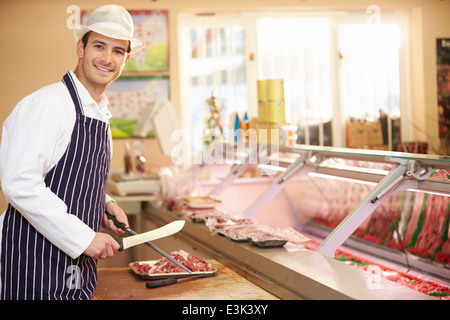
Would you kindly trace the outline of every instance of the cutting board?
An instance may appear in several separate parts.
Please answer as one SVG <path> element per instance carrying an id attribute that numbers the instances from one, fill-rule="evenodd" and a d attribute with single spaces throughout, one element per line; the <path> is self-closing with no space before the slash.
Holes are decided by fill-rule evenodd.
<path id="1" fill-rule="evenodd" d="M 202 278 L 197 278 L 179 282 L 168 286 L 149 289 L 145 286 L 146 281 L 138 276 L 129 268 L 107 268 L 98 270 L 98 283 L 92 299 L 96 300 L 204 300 L 278 300 L 278 298 L 239 275 L 215 260 L 208 260 L 219 270 L 214 276 Z"/>

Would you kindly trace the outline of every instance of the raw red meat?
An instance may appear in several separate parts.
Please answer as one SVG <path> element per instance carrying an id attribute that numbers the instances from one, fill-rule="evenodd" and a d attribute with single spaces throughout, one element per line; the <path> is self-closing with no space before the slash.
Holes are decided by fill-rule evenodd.
<path id="1" fill-rule="evenodd" d="M 389 280 L 423 293 L 437 298 L 443 300 L 450 300 L 450 288 L 431 281 L 427 281 L 409 274 L 404 273 L 378 264 L 374 264 L 369 261 L 353 255 L 339 248 L 336 252 L 336 259 L 342 261 L 346 261 L 346 263 L 360 269 L 370 272 L 370 268 L 374 266 L 378 267 L 380 271 L 380 276 Z"/>
<path id="2" fill-rule="evenodd" d="M 447 210 L 449 203 L 449 198 L 435 195 L 428 193 L 426 213 L 423 223 L 422 229 L 419 235 L 417 240 L 416 247 L 427 251 L 428 253 L 433 254 L 436 250 L 439 244 L 445 230 L 444 229 L 446 222 L 446 216 Z"/>
<path id="3" fill-rule="evenodd" d="M 169 273 L 174 273 L 187 272 L 164 257 L 163 257 L 152 265 L 145 263 L 134 263 L 133 266 L 137 272 L 142 273 L 150 274 Z M 193 272 L 201 272 L 214 271 L 213 266 L 209 263 L 205 261 L 182 250 L 170 252 L 171 256 Z"/>
<path id="4" fill-rule="evenodd" d="M 446 263 L 449 261 L 448 249 L 448 235 L 449 219 L 448 214 L 450 206 L 450 198 L 429 194 L 417 195 L 420 201 L 416 202 L 412 218 L 409 224 L 405 238 L 409 252 Z"/>
<path id="5" fill-rule="evenodd" d="M 416 230 L 421 215 L 424 198 L 424 193 L 417 193 L 416 195 L 412 213 L 411 214 L 404 237 L 405 243 L 409 244 L 413 240 Z"/>

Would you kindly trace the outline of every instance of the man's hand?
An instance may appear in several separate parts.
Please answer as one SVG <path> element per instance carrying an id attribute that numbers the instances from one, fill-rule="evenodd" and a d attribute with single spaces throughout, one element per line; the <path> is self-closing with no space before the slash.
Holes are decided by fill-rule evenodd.
<path id="1" fill-rule="evenodd" d="M 103 259 L 107 257 L 111 257 L 118 251 L 120 246 L 116 240 L 107 233 L 97 232 L 93 240 L 88 247 L 83 253 L 84 254 L 94 259 Z M 128 220 L 123 210 L 113 201 L 106 202 L 105 210 L 109 213 L 115 216 L 115 217 L 119 222 L 124 223 L 128 226 Z M 102 223 L 103 227 L 117 234 L 126 234 L 122 229 L 118 229 L 114 224 L 112 220 L 108 219 L 104 213 Z"/>
<path id="2" fill-rule="evenodd" d="M 100 232 L 97 232 L 93 240 L 88 247 L 83 253 L 84 254 L 96 260 L 100 258 L 103 259 L 107 257 L 111 257 L 118 251 L 120 247 L 117 241 L 116 241 L 108 234 Z"/>
<path id="3" fill-rule="evenodd" d="M 105 211 L 109 213 L 109 214 L 114 215 L 117 221 L 124 224 L 129 225 L 127 217 L 123 210 L 114 201 L 110 201 L 106 203 Z M 113 221 L 109 219 L 104 214 L 102 224 L 104 228 L 112 231 L 116 234 L 125 234 L 125 231 L 116 227 L 113 222 Z"/>

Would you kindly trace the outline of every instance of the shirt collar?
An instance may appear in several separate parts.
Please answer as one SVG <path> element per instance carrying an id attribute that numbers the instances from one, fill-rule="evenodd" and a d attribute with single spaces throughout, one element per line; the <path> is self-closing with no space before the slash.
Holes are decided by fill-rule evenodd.
<path id="1" fill-rule="evenodd" d="M 81 83 L 72 70 L 69 71 L 74 81 L 75 85 L 82 103 L 84 107 L 92 107 L 92 106 L 96 107 L 100 110 L 103 108 L 108 106 L 109 102 L 105 93 L 103 93 L 100 102 L 98 103 L 94 100 L 82 83 Z"/>

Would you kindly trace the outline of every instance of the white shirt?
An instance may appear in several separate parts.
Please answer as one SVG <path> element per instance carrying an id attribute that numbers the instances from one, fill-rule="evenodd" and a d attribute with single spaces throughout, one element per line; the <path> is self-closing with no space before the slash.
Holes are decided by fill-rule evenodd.
<path id="1" fill-rule="evenodd" d="M 71 257 L 76 258 L 84 252 L 95 236 L 95 232 L 75 215 L 69 214 L 65 203 L 45 185 L 45 176 L 58 162 L 62 157 L 67 149 L 74 127 L 76 115 L 74 105 L 66 87 L 61 81 L 42 88 L 22 99 L 4 123 L 0 148 L 0 175 L 3 192 L 7 201 L 12 205 L 32 224 L 34 228 L 60 249 Z M 98 105 L 72 71 L 70 71 L 82 102 L 82 106 L 85 116 L 108 122 L 111 114 L 107 107 L 108 101 L 105 94 Z M 5 214 L 1 214 L 0 219 L 0 244 L 1 242 L 1 231 Z M 110 201 L 109 197 L 104 201 Z"/>

